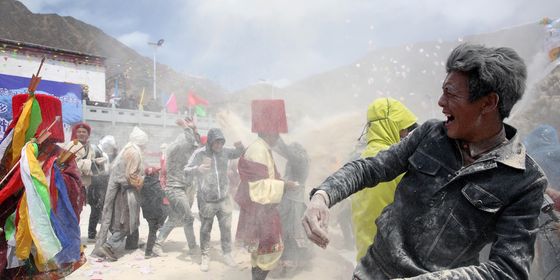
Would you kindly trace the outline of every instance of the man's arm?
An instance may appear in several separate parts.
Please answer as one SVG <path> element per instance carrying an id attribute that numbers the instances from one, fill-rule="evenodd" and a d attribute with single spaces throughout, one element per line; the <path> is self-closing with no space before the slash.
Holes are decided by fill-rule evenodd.
<path id="1" fill-rule="evenodd" d="M 103 172 L 106 168 L 105 166 L 106 166 L 108 162 L 108 158 L 106 154 L 96 145 L 91 145 L 91 146 L 94 151 L 94 163 L 99 172 Z"/>
<path id="2" fill-rule="evenodd" d="M 78 158 L 76 158 L 76 162 L 78 170 L 79 170 L 81 175 L 84 176 L 89 176 L 93 174 L 92 169 L 92 167 L 93 161 L 92 161 L 89 153 L 94 153 L 94 151 L 90 150 L 93 148 L 90 146 L 86 153 Z M 91 144 L 87 144 L 85 145 L 89 145 Z"/>
<path id="3" fill-rule="evenodd" d="M 202 159 L 204 154 L 202 149 L 198 149 L 192 154 L 184 168 L 184 173 L 185 171 L 186 176 L 197 175 L 199 172 L 199 168 L 202 163 Z"/>
<path id="4" fill-rule="evenodd" d="M 223 152 L 229 160 L 236 159 L 240 157 L 243 153 L 245 150 L 245 149 L 244 145 L 240 142 L 235 142 L 234 145 L 235 148 L 223 148 Z"/>
<path id="5" fill-rule="evenodd" d="M 408 164 L 408 159 L 414 152 L 421 141 L 434 126 L 436 122 L 426 122 L 419 128 L 415 130 L 407 137 L 397 144 L 391 146 L 388 150 L 382 151 L 375 157 L 356 160 L 348 163 L 329 177 L 318 187 L 311 191 L 311 199 L 302 221 L 307 236 L 313 243 L 325 249 L 329 242 L 328 233 L 328 224 L 329 216 L 328 207 L 330 207 L 354 193 L 368 186 L 375 186 L 382 181 L 390 181 L 407 170 Z"/>
<path id="6" fill-rule="evenodd" d="M 177 119 L 176 122 L 177 125 L 183 128 L 183 131 L 185 138 L 186 143 L 191 147 L 192 147 L 196 146 L 197 142 L 197 140 L 195 136 L 197 133 L 197 128 L 194 122 L 190 118 L 187 118 L 183 119 Z"/>
<path id="7" fill-rule="evenodd" d="M 132 186 L 139 190 L 143 186 L 144 176 L 142 163 L 142 159 L 139 151 L 132 147 L 128 147 L 123 153 L 123 159 L 126 161 L 125 166 L 125 177 L 130 186 Z"/>
<path id="8" fill-rule="evenodd" d="M 381 182 L 391 181 L 399 175 L 407 171 L 408 165 L 408 158 L 413 154 L 424 137 L 428 134 L 434 123 L 426 123 L 419 128 L 415 130 L 407 137 L 400 142 L 392 146 L 388 149 L 380 152 L 374 157 L 359 159 L 346 163 L 344 166 L 330 176 L 319 186 L 311 191 L 311 197 L 319 190 L 323 190 L 328 196 L 330 204 L 327 206 L 331 207 L 335 204 L 366 187 L 372 187 Z"/>

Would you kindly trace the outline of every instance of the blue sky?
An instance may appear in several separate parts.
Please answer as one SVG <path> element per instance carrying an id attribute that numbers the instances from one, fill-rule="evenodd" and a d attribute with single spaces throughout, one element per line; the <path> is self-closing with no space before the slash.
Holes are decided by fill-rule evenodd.
<path id="1" fill-rule="evenodd" d="M 146 42 L 165 38 L 165 44 L 158 49 L 157 60 L 170 66 L 180 72 L 209 79 L 232 91 L 263 81 L 281 86 L 305 77 L 351 63 L 365 55 L 369 50 L 420 41 L 453 40 L 467 35 L 490 32 L 509 27 L 537 21 L 545 16 L 556 18 L 560 16 L 560 0 L 531 1 L 513 0 L 479 0 L 461 1 L 441 0 L 409 1 L 353 0 L 20 0 L 34 13 L 55 13 L 65 16 L 71 16 L 97 27 L 144 55 L 151 58 L 153 52 Z"/>

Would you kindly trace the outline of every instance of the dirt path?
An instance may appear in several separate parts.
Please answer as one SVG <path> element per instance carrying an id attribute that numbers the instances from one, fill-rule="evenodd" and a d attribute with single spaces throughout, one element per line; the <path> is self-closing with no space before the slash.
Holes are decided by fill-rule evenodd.
<path id="1" fill-rule="evenodd" d="M 96 279 L 100 280 L 115 279 L 123 280 L 156 279 L 251 279 L 250 258 L 245 249 L 234 247 L 232 254 L 234 258 L 238 263 L 238 267 L 229 267 L 222 262 L 217 221 L 215 221 L 212 232 L 210 259 L 210 270 L 202 273 L 199 268 L 200 254 L 198 253 L 191 257 L 187 253 L 187 247 L 182 228 L 175 228 L 162 248 L 168 256 L 149 259 L 144 259 L 144 253 L 143 249 L 124 252 L 117 262 L 109 262 L 89 256 L 95 244 L 86 242 L 87 232 L 87 223 L 89 215 L 89 206 L 86 206 L 81 216 L 82 241 L 87 244 L 86 254 L 89 261 L 67 278 L 71 280 L 84 279 L 92 280 Z M 310 265 L 304 270 L 290 278 L 275 278 L 273 279 L 350 279 L 353 268 L 352 259 L 354 255 L 353 251 L 336 249 L 342 242 L 335 228 L 331 234 L 333 239 L 332 244 L 328 249 L 323 250 L 315 246 L 312 250 L 314 256 L 310 261 Z M 148 231 L 147 223 L 142 219 L 140 230 L 140 243 L 145 243 Z M 238 210 L 233 212 L 232 232 L 234 236 L 237 225 Z M 195 231 L 198 242 L 200 222 L 195 219 Z M 196 210 L 196 205 L 192 208 Z"/>

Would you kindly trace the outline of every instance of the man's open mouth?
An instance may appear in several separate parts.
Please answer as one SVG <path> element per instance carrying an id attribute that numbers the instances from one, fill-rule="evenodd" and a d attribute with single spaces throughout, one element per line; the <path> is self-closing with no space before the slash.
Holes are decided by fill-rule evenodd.
<path id="1" fill-rule="evenodd" d="M 447 118 L 445 123 L 448 124 L 449 124 L 454 121 L 455 117 L 454 116 L 449 114 L 445 114 L 446 118 Z"/>

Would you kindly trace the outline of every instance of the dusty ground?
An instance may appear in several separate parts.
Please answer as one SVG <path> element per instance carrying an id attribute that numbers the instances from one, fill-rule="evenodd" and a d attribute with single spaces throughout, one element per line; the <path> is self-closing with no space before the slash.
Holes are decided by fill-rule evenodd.
<path id="1" fill-rule="evenodd" d="M 209 272 L 201 272 L 199 268 L 200 260 L 200 253 L 195 254 L 192 258 L 187 254 L 187 247 L 182 228 L 175 228 L 163 246 L 164 251 L 168 256 L 149 259 L 144 259 L 144 250 L 123 251 L 122 255 L 117 262 L 108 262 L 89 255 L 95 245 L 87 242 L 87 223 L 89 215 L 89 206 L 86 206 L 81 216 L 80 226 L 82 231 L 82 240 L 86 246 L 87 263 L 66 279 L 74 279 L 117 279 L 121 280 L 132 279 L 136 280 L 145 279 L 251 279 L 250 258 L 245 249 L 234 247 L 232 255 L 238 263 L 237 267 L 229 267 L 222 262 L 217 220 L 215 220 L 212 233 Z M 350 279 L 353 268 L 354 251 L 338 249 L 342 247 L 342 238 L 336 228 L 332 228 L 331 236 L 332 240 L 331 245 L 325 250 L 313 246 L 313 257 L 310 261 L 310 265 L 304 270 L 290 278 L 276 278 L 274 279 Z M 148 231 L 147 223 L 142 219 L 140 230 L 140 243 L 145 243 Z M 239 212 L 234 210 L 233 216 L 232 231 L 234 236 L 237 226 L 237 219 Z M 198 242 L 200 222 L 195 220 L 195 231 Z M 194 205 L 193 210 L 198 208 Z"/>
<path id="2" fill-rule="evenodd" d="M 145 260 L 143 248 L 133 251 L 123 251 L 124 255 L 116 262 L 108 262 L 89 256 L 95 244 L 87 242 L 87 225 L 90 208 L 86 206 L 81 216 L 82 242 L 87 245 L 86 252 L 89 261 L 67 278 L 69 279 L 180 279 L 251 279 L 250 256 L 245 249 L 234 247 L 232 255 L 238 263 L 237 267 L 228 267 L 222 262 L 218 223 L 214 221 L 211 241 L 210 268 L 209 272 L 201 272 L 199 268 L 200 260 L 200 253 L 196 254 L 191 258 L 187 253 L 187 247 L 182 228 L 174 228 L 163 248 L 167 256 Z M 327 120 L 323 123 L 311 122 L 303 123 L 298 127 L 325 126 L 331 126 L 342 129 L 347 127 L 349 123 L 353 123 L 355 133 L 345 134 L 338 137 L 330 137 L 328 131 L 322 131 L 316 128 L 309 131 L 305 129 L 295 129 L 291 139 L 286 138 L 287 142 L 297 141 L 309 148 L 312 171 L 307 182 L 307 186 L 316 186 L 329 174 L 345 162 L 347 156 L 351 150 L 363 124 L 360 119 L 356 121 L 361 114 L 349 114 Z M 330 231 L 331 245 L 325 250 L 310 244 L 314 257 L 309 260 L 309 265 L 302 271 L 290 278 L 274 278 L 279 279 L 350 279 L 354 265 L 355 250 L 343 249 L 343 240 L 340 228 L 334 224 Z M 223 122 L 222 126 L 230 144 L 241 139 L 248 146 L 256 137 L 239 117 L 230 113 L 226 116 L 217 118 Z M 145 221 L 141 219 L 140 236 L 141 243 L 145 243 L 148 232 L 148 227 Z M 281 156 L 274 155 L 281 175 L 286 162 Z M 234 210 L 233 214 L 232 231 L 233 238 L 236 231 L 239 212 Z M 340 216 L 338 208 L 333 208 L 331 222 Z M 200 222 L 195 220 L 195 232 L 198 242 Z M 318 143 L 315 139 L 327 139 L 326 143 Z M 198 212 L 196 204 L 192 208 L 194 212 Z M 351 221 L 349 216 L 341 220 Z"/>

